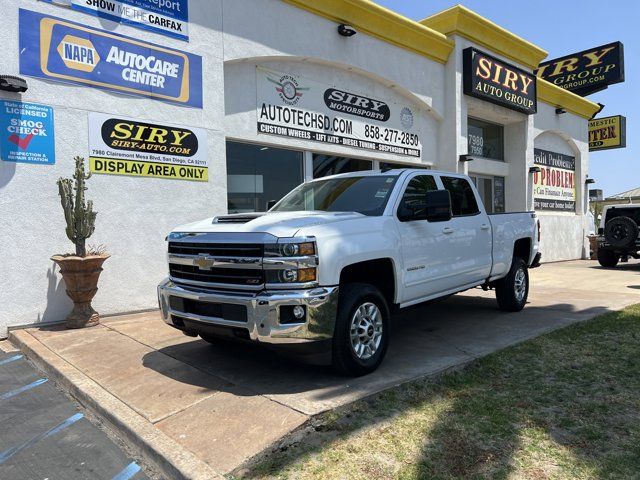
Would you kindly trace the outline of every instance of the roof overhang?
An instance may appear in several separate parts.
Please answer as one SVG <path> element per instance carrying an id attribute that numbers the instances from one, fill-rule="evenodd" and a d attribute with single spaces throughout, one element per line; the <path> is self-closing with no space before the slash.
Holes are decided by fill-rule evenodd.
<path id="1" fill-rule="evenodd" d="M 492 51 L 532 69 L 537 68 L 540 62 L 547 57 L 548 52 L 501 27 L 464 6 L 457 5 L 420 21 L 419 23 L 445 35 L 459 35 L 487 48 Z"/>
<path id="2" fill-rule="evenodd" d="M 455 44 L 443 34 L 399 14 L 367 0 L 284 0 L 285 2 L 339 23 L 349 24 L 359 31 L 441 63 L 446 63 Z"/>

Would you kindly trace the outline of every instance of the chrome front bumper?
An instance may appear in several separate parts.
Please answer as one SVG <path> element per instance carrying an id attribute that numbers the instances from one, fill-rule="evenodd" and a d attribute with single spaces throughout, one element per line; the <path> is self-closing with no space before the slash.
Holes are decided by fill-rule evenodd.
<path id="1" fill-rule="evenodd" d="M 248 339 L 269 344 L 300 344 L 332 339 L 337 311 L 338 287 L 318 287 L 306 290 L 247 292 L 235 292 L 213 291 L 179 285 L 167 278 L 158 287 L 159 305 L 164 322 L 179 329 L 174 322 L 173 316 L 188 321 L 191 333 L 198 333 L 198 326 L 214 326 L 248 331 Z M 215 316 L 206 316 L 171 309 L 169 300 L 171 296 L 198 302 L 207 302 L 220 305 L 228 304 L 245 306 L 247 313 L 246 321 L 231 320 Z M 303 305 L 306 309 L 306 317 L 302 323 L 280 323 L 280 306 Z"/>

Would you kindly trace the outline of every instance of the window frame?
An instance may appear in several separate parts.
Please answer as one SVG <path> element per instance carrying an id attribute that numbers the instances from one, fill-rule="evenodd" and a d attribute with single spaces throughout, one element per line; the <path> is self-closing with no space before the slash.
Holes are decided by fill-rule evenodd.
<path id="1" fill-rule="evenodd" d="M 399 216 L 399 211 L 402 206 L 404 196 L 408 188 L 412 181 L 418 177 L 422 176 L 431 177 L 436 188 L 435 187 L 436 191 L 441 189 L 438 183 L 438 176 L 432 173 L 426 174 L 421 172 L 417 172 L 408 178 L 402 189 L 402 192 L 399 194 L 397 204 L 395 208 L 395 218 L 400 222 L 404 223 L 416 221 L 426 221 L 430 223 L 427 218 L 422 219 L 408 220 L 401 220 Z"/>
<path id="2" fill-rule="evenodd" d="M 474 200 L 476 204 L 477 211 L 474 213 L 454 215 L 452 207 L 452 218 L 471 217 L 479 215 L 483 212 L 484 206 L 483 202 L 478 197 L 477 189 L 474 189 L 474 186 L 471 185 L 470 178 L 454 175 L 450 175 L 443 174 L 439 175 L 440 181 L 444 190 L 448 190 L 445 185 L 444 180 L 446 178 L 456 179 L 466 181 L 469 186 L 473 195 Z M 482 208 L 479 207 L 482 205 Z"/>
<path id="3" fill-rule="evenodd" d="M 501 144 L 502 158 L 497 158 L 487 157 L 483 155 L 477 155 L 469 153 L 470 156 L 484 159 L 499 162 L 506 163 L 505 152 L 505 134 L 504 130 L 505 126 L 502 124 L 484 119 L 467 115 L 467 149 L 469 144 L 469 120 L 472 120 L 496 126 L 501 128 L 502 132 L 501 139 Z"/>

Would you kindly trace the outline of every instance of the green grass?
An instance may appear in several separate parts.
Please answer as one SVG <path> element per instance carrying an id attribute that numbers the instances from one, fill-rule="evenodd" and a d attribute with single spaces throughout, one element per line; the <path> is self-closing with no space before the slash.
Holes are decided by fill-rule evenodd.
<path id="1" fill-rule="evenodd" d="M 437 379 L 413 382 L 325 415 L 313 433 L 289 447 L 271 455 L 239 475 L 246 478 L 320 479 L 503 479 L 640 479 L 640 304 L 622 311 L 607 314 L 590 321 L 568 327 L 486 357 L 459 372 L 444 375 Z"/>

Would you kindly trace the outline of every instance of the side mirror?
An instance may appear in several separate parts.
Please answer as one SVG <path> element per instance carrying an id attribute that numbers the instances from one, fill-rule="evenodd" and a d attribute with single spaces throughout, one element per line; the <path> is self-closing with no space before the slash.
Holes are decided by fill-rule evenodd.
<path id="1" fill-rule="evenodd" d="M 267 211 L 271 209 L 277 202 L 276 200 L 269 200 L 266 205 L 266 209 Z"/>
<path id="2" fill-rule="evenodd" d="M 438 222 L 447 221 L 452 218 L 452 205 L 450 193 L 446 190 L 433 190 L 426 193 L 426 219 L 430 222 Z"/>

